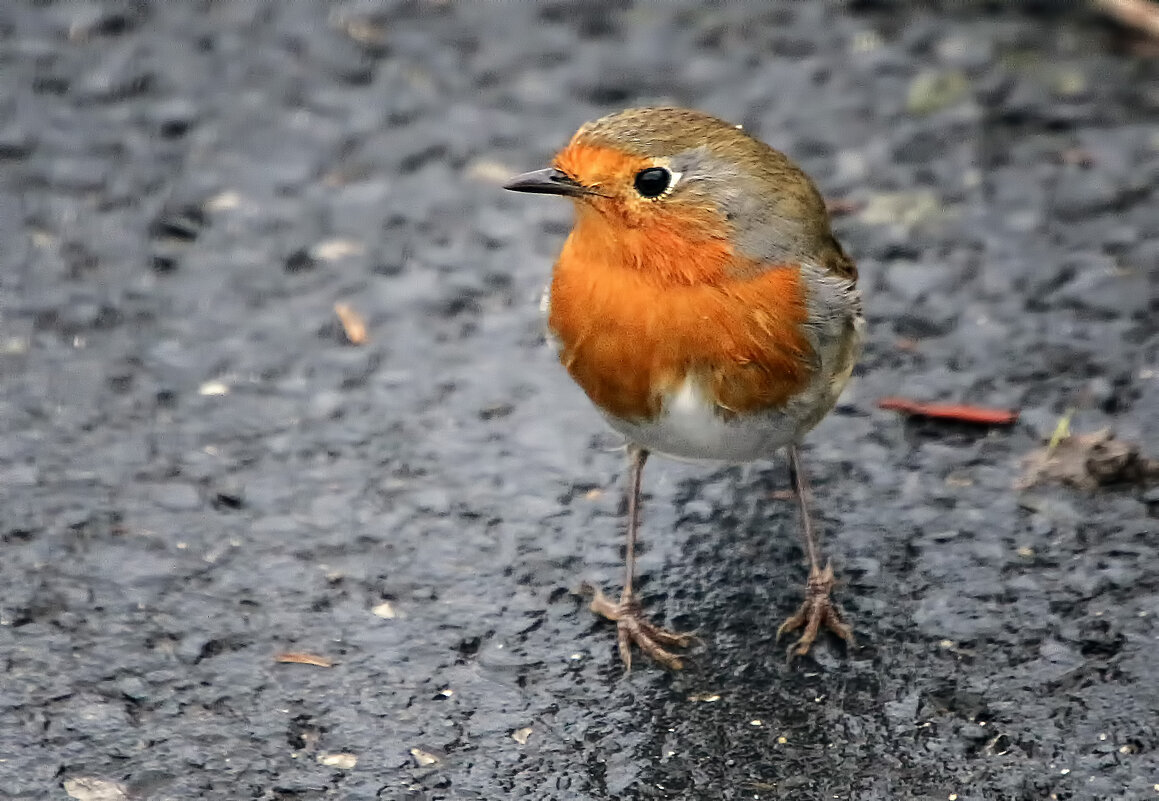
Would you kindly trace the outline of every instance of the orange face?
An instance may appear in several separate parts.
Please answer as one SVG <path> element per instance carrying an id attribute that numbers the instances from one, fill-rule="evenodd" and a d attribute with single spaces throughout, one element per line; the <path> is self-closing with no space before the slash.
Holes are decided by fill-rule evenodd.
<path id="1" fill-rule="evenodd" d="M 581 142 L 572 143 L 555 157 L 554 166 L 594 193 L 579 197 L 580 201 L 590 204 L 618 224 L 628 227 L 665 226 L 678 225 L 683 227 L 685 236 L 696 238 L 725 238 L 732 229 L 716 210 L 705 204 L 691 205 L 668 196 L 681 176 L 672 170 L 667 160 L 634 155 L 605 146 Z M 656 197 L 645 197 L 636 187 L 638 175 L 650 170 L 667 173 L 668 186 Z"/>
<path id="2" fill-rule="evenodd" d="M 621 261 L 653 275 L 659 280 L 688 284 L 721 280 L 735 256 L 730 240 L 731 226 L 711 205 L 682 203 L 665 192 L 655 197 L 645 197 L 636 188 L 637 176 L 650 169 L 663 169 L 678 180 L 680 176 L 669 169 L 666 160 L 633 155 L 606 146 L 573 142 L 555 157 L 555 167 L 589 192 L 576 196 L 577 218 L 573 240 L 587 252 L 586 259 Z"/>

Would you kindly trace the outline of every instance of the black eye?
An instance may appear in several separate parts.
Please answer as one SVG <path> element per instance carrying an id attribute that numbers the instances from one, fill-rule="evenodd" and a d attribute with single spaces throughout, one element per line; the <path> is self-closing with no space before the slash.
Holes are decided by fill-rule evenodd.
<path id="1" fill-rule="evenodd" d="M 652 167 L 640 171 L 635 175 L 634 185 L 639 194 L 647 198 L 654 198 L 660 196 L 669 188 L 671 181 L 671 173 L 667 169 L 660 167 Z"/>

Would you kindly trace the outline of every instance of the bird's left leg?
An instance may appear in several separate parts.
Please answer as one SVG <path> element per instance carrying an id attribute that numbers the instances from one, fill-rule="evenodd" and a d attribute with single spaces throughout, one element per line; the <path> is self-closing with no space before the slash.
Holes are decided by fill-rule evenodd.
<path id="1" fill-rule="evenodd" d="M 684 664 L 677 655 L 667 651 L 666 647 L 686 648 L 695 640 L 692 634 L 674 632 L 651 623 L 644 615 L 639 601 L 633 591 L 635 556 L 635 545 L 640 516 L 639 511 L 643 468 L 649 452 L 638 446 L 629 444 L 630 468 L 628 494 L 628 515 L 624 585 L 619 601 L 614 603 L 599 590 L 585 583 L 582 590 L 593 595 L 590 607 L 592 611 L 617 623 L 618 650 L 626 670 L 630 670 L 632 661 L 631 646 L 634 642 L 646 655 L 670 669 L 679 670 Z"/>
<path id="2" fill-rule="evenodd" d="M 800 507 L 802 526 L 802 534 L 809 565 L 809 573 L 804 601 L 798 611 L 781 625 L 776 633 L 778 641 L 784 632 L 803 628 L 800 638 L 789 647 L 789 658 L 806 655 L 823 626 L 852 646 L 854 642 L 851 626 L 843 622 L 840 610 L 829 596 L 836 580 L 829 560 L 821 569 L 816 536 L 813 530 L 808 504 L 809 489 L 800 462 L 799 447 L 794 443 L 788 447 L 790 479 Z"/>

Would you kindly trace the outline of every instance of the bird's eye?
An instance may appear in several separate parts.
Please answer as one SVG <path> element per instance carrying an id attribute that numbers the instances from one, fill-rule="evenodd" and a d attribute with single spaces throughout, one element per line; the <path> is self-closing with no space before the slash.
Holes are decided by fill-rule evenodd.
<path id="1" fill-rule="evenodd" d="M 639 194 L 647 198 L 655 198 L 664 194 L 674 182 L 672 173 L 668 169 L 661 167 L 651 167 L 640 171 L 635 176 L 634 185 Z"/>

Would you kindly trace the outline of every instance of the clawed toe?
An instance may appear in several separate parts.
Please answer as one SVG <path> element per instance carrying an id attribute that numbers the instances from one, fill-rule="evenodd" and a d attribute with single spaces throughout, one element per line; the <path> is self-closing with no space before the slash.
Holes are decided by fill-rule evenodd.
<path id="1" fill-rule="evenodd" d="M 598 589 L 586 583 L 581 588 L 582 593 L 592 595 L 590 609 L 597 614 L 616 622 L 618 649 L 626 670 L 630 670 L 632 662 L 632 644 L 636 645 L 645 655 L 671 670 L 682 670 L 683 659 L 666 648 L 687 648 L 697 641 L 694 634 L 683 632 L 675 632 L 654 624 L 644 617 L 638 600 L 631 596 L 624 597 L 618 602 L 612 601 Z"/>
<path id="2" fill-rule="evenodd" d="M 776 637 L 778 642 L 785 632 L 803 629 L 801 637 L 788 647 L 788 659 L 807 654 L 822 628 L 830 630 L 851 647 L 855 645 L 852 627 L 843 621 L 841 613 L 830 597 L 830 592 L 835 580 L 831 565 L 827 564 L 824 570 L 811 574 L 807 583 L 806 596 L 798 611 L 782 623 L 777 632 Z"/>

